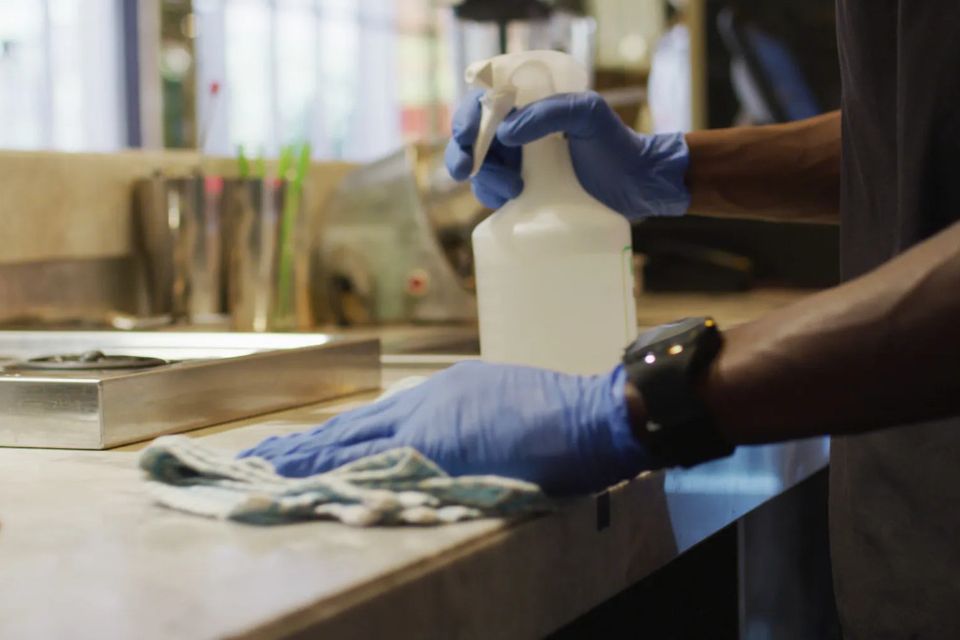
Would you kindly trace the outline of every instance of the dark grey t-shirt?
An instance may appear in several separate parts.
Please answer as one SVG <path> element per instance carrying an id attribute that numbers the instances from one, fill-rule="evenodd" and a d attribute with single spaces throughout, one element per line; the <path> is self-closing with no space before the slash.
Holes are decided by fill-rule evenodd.
<path id="1" fill-rule="evenodd" d="M 861 275 L 960 219 L 960 0 L 837 0 L 837 9 L 843 93 L 842 271 L 847 279 Z M 831 463 L 831 537 L 836 590 L 845 639 L 924 638 L 960 638 L 960 416 L 953 419 L 834 439 Z M 923 375 L 915 371 L 903 371 L 904 376 Z M 942 295 L 960 295 L 960 291 L 944 291 Z"/>

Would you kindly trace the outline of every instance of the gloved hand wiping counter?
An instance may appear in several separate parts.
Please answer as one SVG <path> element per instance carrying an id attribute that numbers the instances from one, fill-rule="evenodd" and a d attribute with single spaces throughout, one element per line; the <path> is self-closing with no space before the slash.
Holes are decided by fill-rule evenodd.
<path id="1" fill-rule="evenodd" d="M 624 396 L 625 375 L 621 366 L 602 376 L 576 376 L 527 367 L 465 362 L 451 367 L 414 388 L 337 417 L 312 431 L 270 438 L 240 455 L 261 457 L 271 462 L 280 475 L 302 477 L 325 472 L 354 460 L 402 447 L 413 447 L 453 476 L 492 474 L 531 481 L 553 495 L 580 494 L 598 490 L 639 473 L 652 461 L 632 436 Z"/>
<path id="2" fill-rule="evenodd" d="M 621 365 L 601 376 L 576 376 L 527 367 L 470 362 L 454 366 L 413 389 L 337 417 L 312 431 L 268 439 L 240 455 L 266 458 L 282 475 L 300 477 L 321 473 L 366 456 L 401 447 L 414 447 L 453 476 L 491 474 L 533 481 L 551 495 L 581 494 L 599 490 L 660 465 L 632 435 L 625 394 L 625 374 Z M 599 95 L 589 92 L 553 96 L 514 111 L 502 124 L 480 170 L 472 180 L 475 196 L 488 207 L 497 208 L 522 191 L 522 145 L 559 131 L 566 134 L 578 179 L 591 195 L 628 218 L 684 215 L 691 199 L 684 183 L 689 154 L 683 134 L 644 136 L 629 130 Z M 445 154 L 448 170 L 455 179 L 466 180 L 473 165 L 472 146 L 481 121 L 480 91 L 469 95 L 453 117 L 453 137 Z"/>

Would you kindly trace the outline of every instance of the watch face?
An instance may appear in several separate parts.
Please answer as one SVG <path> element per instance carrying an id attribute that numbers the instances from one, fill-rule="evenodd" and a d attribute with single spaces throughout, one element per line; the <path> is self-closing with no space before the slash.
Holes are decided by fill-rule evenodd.
<path id="1" fill-rule="evenodd" d="M 706 318 L 685 318 L 671 323 L 660 326 L 643 333 L 634 344 L 635 349 L 642 349 L 654 344 L 670 340 L 704 324 Z"/>

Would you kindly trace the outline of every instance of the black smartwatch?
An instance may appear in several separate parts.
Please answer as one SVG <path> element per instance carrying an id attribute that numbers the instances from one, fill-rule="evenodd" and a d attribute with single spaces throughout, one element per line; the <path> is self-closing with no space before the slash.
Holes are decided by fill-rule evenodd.
<path id="1" fill-rule="evenodd" d="M 646 409 L 645 424 L 634 425 L 634 435 L 665 466 L 692 466 L 713 459 L 730 455 L 734 449 L 715 428 L 707 407 L 697 391 L 697 383 L 722 348 L 722 337 L 713 318 L 687 318 L 646 332 L 627 348 L 623 360 L 627 376 L 641 395 Z"/>

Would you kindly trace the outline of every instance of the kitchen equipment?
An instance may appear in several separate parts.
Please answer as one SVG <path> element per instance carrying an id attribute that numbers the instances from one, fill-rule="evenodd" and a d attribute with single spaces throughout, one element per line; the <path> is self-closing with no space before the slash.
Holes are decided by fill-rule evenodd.
<path id="1" fill-rule="evenodd" d="M 541 49 L 551 49 L 565 52 L 573 56 L 588 71 L 588 77 L 593 77 L 596 23 L 592 17 L 584 15 L 581 2 L 560 0 L 549 2 L 542 0 L 461 0 L 448 10 L 452 13 L 448 46 L 451 53 L 452 67 L 458 99 L 463 97 L 468 87 L 463 78 L 463 73 L 470 62 L 502 54 Z"/>
<path id="2" fill-rule="evenodd" d="M 224 181 L 222 204 L 223 236 L 223 271 L 226 281 L 223 290 L 226 296 L 224 307 L 229 312 L 232 329 L 236 331 L 267 331 L 276 327 L 274 312 L 276 296 L 277 265 L 279 253 L 279 228 L 286 190 L 284 181 L 255 179 L 229 179 Z"/>
<path id="3" fill-rule="evenodd" d="M 479 313 L 481 355 L 485 360 L 522 364 L 580 374 L 595 374 L 609 370 L 620 361 L 623 347 L 636 336 L 636 306 L 633 289 L 631 230 L 628 220 L 589 195 L 581 186 L 573 168 L 568 145 L 563 135 L 554 133 L 523 146 L 523 192 L 508 202 L 473 231 Z M 469 66 L 466 79 L 487 91 L 481 100 L 482 114 L 474 146 L 474 175 L 480 170 L 499 125 L 511 110 L 558 93 L 586 91 L 588 80 L 586 72 L 571 56 L 555 51 L 532 51 L 498 56 Z"/>
<path id="4" fill-rule="evenodd" d="M 441 145 L 413 145 L 351 172 L 338 186 L 322 216 L 319 241 L 312 262 L 315 312 L 320 319 L 346 325 L 376 323 L 468 321 L 476 316 L 469 237 L 474 225 L 488 213 L 471 195 L 469 184 L 457 184 L 445 173 Z"/>
<path id="5" fill-rule="evenodd" d="M 319 401 L 380 386 L 379 341 L 339 338 L 321 334 L 280 334 L 160 332 L 10 332 L 0 332 L 0 446 L 100 449 Z"/>
<path id="6" fill-rule="evenodd" d="M 222 303 L 222 275 L 220 206 L 223 184 L 222 178 L 197 175 L 179 178 L 165 177 L 159 174 L 137 181 L 134 187 L 134 224 L 143 266 L 148 303 L 147 316 L 169 315 L 173 321 L 184 319 L 201 323 L 219 319 L 224 310 Z"/>

